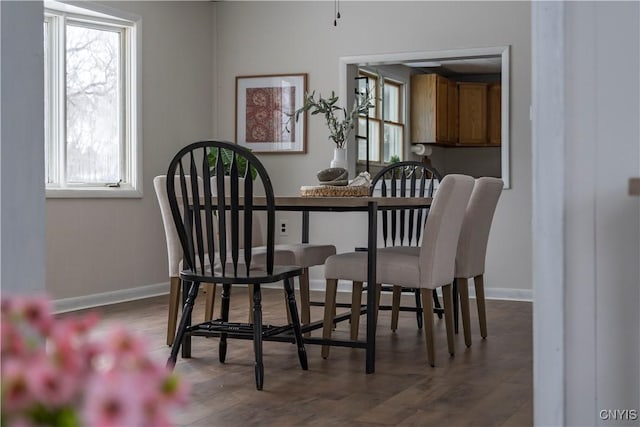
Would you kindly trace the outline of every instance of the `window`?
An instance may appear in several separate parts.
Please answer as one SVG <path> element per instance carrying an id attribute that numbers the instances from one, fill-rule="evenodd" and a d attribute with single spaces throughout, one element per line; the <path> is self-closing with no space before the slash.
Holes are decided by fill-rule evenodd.
<path id="1" fill-rule="evenodd" d="M 384 77 L 381 85 L 378 81 L 379 77 L 360 70 L 359 75 L 359 91 L 365 91 L 368 83 L 369 90 L 375 92 L 376 103 L 375 107 L 369 110 L 369 162 L 376 164 L 385 164 L 391 162 L 395 157 L 400 161 L 403 157 L 404 131 L 403 84 Z M 366 162 L 366 143 L 365 139 L 358 139 L 358 162 Z M 359 119 L 358 135 L 362 136 L 366 135 L 366 115 L 361 115 Z"/>
<path id="2" fill-rule="evenodd" d="M 78 197 L 141 197 L 141 175 L 140 142 L 138 136 L 138 108 L 136 32 L 137 22 L 93 11 L 55 2 L 46 2 L 44 23 L 45 81 L 45 171 L 47 196 Z"/>

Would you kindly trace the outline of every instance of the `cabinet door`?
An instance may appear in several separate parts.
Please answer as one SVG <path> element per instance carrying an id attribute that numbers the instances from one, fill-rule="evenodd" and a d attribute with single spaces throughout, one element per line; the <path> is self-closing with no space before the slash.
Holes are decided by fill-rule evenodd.
<path id="1" fill-rule="evenodd" d="M 494 145 L 501 145 L 501 139 L 501 84 L 490 84 L 488 87 L 487 115 L 488 113 L 488 143 Z"/>
<path id="2" fill-rule="evenodd" d="M 412 143 L 448 143 L 450 136 L 448 117 L 448 89 L 449 83 L 448 79 L 442 77 L 434 74 L 419 74 L 411 76 L 411 102 L 410 118 L 411 140 Z"/>
<path id="3" fill-rule="evenodd" d="M 449 142 L 453 144 L 458 144 L 458 88 L 456 82 L 449 81 L 448 90 L 448 124 Z"/>
<path id="4" fill-rule="evenodd" d="M 448 99 L 449 80 L 440 76 L 437 76 L 436 81 L 436 137 L 436 142 L 446 143 L 450 142 L 448 112 L 448 105 L 449 97 Z"/>
<path id="5" fill-rule="evenodd" d="M 459 117 L 459 144 L 472 145 L 487 144 L 487 83 L 468 83 L 458 83 Z"/>

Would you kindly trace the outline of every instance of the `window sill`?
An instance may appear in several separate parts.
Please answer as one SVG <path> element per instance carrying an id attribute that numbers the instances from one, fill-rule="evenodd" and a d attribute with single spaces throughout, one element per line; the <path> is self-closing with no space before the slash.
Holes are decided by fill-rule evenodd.
<path id="1" fill-rule="evenodd" d="M 103 188 L 89 187 L 87 188 L 46 188 L 45 192 L 46 198 L 142 198 L 143 194 L 141 189 L 121 188 Z"/>

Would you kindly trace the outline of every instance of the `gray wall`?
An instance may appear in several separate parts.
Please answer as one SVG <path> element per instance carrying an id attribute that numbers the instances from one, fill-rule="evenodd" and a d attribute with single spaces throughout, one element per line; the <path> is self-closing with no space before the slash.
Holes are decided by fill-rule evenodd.
<path id="1" fill-rule="evenodd" d="M 531 56 L 530 35 L 530 4 L 524 2 L 341 2 L 342 17 L 337 27 L 333 27 L 333 4 L 326 2 L 221 2 L 216 4 L 217 66 L 215 76 L 216 95 L 214 101 L 216 137 L 234 140 L 235 76 L 242 75 L 292 73 L 309 73 L 308 87 L 324 93 L 339 89 L 339 57 L 346 56 L 511 45 L 511 189 L 504 192 L 497 209 L 488 250 L 486 286 L 490 288 L 512 289 L 509 295 L 518 295 L 519 290 L 530 297 L 531 281 L 531 174 L 529 105 L 531 96 L 530 81 Z M 317 170 L 327 167 L 332 157 L 333 147 L 327 140 L 325 125 L 319 117 L 311 117 L 308 123 L 307 155 L 261 155 L 262 159 L 272 176 L 275 190 L 279 195 L 297 195 L 300 186 L 313 184 Z M 366 219 L 356 214 L 311 214 L 311 241 L 334 242 L 342 252 L 366 244 Z M 291 230 L 297 230 L 299 215 L 289 214 Z M 312 272 L 312 278 L 321 279 L 322 270 Z M 289 233 L 289 240 L 299 239 L 299 234 Z"/>
<path id="2" fill-rule="evenodd" d="M 212 15 L 213 4 L 206 2 L 107 2 L 107 6 L 142 16 L 142 109 L 143 179 L 144 197 L 140 199 L 48 199 L 46 203 L 46 220 L 47 288 L 57 299 L 109 292 L 168 281 L 165 238 L 156 197 L 152 185 L 152 177 L 165 173 L 170 160 L 180 147 L 196 140 L 210 137 L 212 128 L 213 36 L 215 28 Z"/>
<path id="3" fill-rule="evenodd" d="M 3 293 L 28 293 L 45 291 L 44 215 L 44 177 L 43 46 L 42 3 L 37 1 L 25 2 L 1 1 L 0 5 L 1 81 L 0 194 L 0 282 Z"/>

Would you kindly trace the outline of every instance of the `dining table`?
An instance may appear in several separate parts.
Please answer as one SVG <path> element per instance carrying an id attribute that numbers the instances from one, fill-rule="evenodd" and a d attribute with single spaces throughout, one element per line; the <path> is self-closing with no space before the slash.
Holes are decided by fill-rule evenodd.
<path id="1" fill-rule="evenodd" d="M 302 228 L 301 237 L 302 243 L 309 243 L 310 212 L 366 212 L 368 220 L 367 253 L 368 260 L 367 277 L 367 284 L 376 284 L 376 271 L 378 228 L 378 213 L 386 211 L 420 209 L 430 208 L 432 197 L 395 197 L 361 196 L 318 197 L 302 196 L 275 196 L 275 211 L 302 212 Z M 304 337 L 305 343 L 312 344 L 339 346 L 365 349 L 365 370 L 367 374 L 375 372 L 376 322 L 375 310 L 369 308 L 376 306 L 376 292 L 367 292 L 366 308 L 361 309 L 366 313 L 366 337 L 364 341 L 355 340 L 331 339 L 309 336 Z M 322 327 L 322 321 L 303 326 L 303 333 Z M 344 314 L 333 319 L 337 322 L 348 319 L 351 314 Z M 256 205 L 260 205 L 260 198 L 255 198 Z"/>
<path id="2" fill-rule="evenodd" d="M 359 212 L 366 213 L 368 218 L 367 237 L 367 285 L 376 283 L 376 271 L 378 228 L 378 213 L 387 211 L 428 209 L 432 201 L 432 197 L 395 197 L 361 196 L 275 196 L 275 211 L 292 212 L 301 212 L 302 218 L 301 243 L 309 243 L 310 212 Z M 361 309 L 361 313 L 366 313 L 366 337 L 364 341 L 333 338 L 329 339 L 307 335 L 303 337 L 305 344 L 327 345 L 365 349 L 365 370 L 367 374 L 375 372 L 376 321 L 375 310 L 368 308 L 376 306 L 376 292 L 367 292 L 366 306 Z M 267 205 L 265 196 L 253 196 L 253 209 L 258 210 L 264 209 Z M 321 320 L 302 326 L 302 332 L 306 333 L 323 327 L 323 321 Z M 350 313 L 334 316 L 334 324 L 350 318 Z M 293 340 L 291 336 L 270 336 L 270 340 Z M 215 209 L 218 200 L 214 197 L 212 203 Z M 230 206 L 230 202 L 226 202 L 227 210 Z"/>

